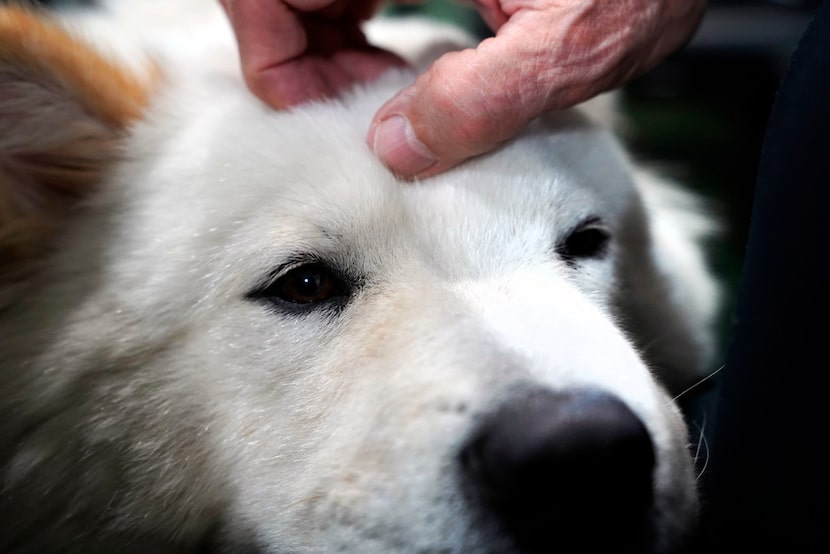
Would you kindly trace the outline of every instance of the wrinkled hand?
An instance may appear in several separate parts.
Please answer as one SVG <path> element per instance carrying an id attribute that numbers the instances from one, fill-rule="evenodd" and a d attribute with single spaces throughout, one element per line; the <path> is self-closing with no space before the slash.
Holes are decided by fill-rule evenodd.
<path id="1" fill-rule="evenodd" d="M 688 41 L 704 12 L 706 0 L 475 0 L 477 9 L 496 34 L 472 49 L 449 53 L 438 60 L 409 87 L 399 93 L 378 111 L 369 131 L 368 142 L 385 164 L 402 177 L 421 177 L 439 173 L 471 157 L 488 151 L 516 134 L 535 117 L 547 111 L 568 107 L 622 84 L 648 70 Z M 380 0 L 222 0 L 237 34 L 245 77 L 253 92 L 276 108 L 333 94 L 356 81 L 371 79 L 399 61 L 394 56 L 368 46 L 358 24 L 372 14 Z"/>

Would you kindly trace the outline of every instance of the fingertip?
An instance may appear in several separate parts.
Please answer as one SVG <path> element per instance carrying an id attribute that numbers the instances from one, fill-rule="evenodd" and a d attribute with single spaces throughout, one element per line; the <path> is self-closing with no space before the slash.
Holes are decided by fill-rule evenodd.
<path id="1" fill-rule="evenodd" d="M 369 129 L 368 142 L 370 147 L 385 165 L 394 173 L 402 177 L 416 177 L 433 168 L 438 162 L 438 158 L 417 136 L 408 118 L 401 114 L 393 114 L 375 123 Z"/>
<path id="2" fill-rule="evenodd" d="M 291 106 L 282 96 L 278 91 L 276 87 L 269 86 L 270 79 L 261 73 L 249 75 L 246 74 L 245 78 L 248 89 L 261 101 L 271 108 L 278 110 L 284 110 Z"/>

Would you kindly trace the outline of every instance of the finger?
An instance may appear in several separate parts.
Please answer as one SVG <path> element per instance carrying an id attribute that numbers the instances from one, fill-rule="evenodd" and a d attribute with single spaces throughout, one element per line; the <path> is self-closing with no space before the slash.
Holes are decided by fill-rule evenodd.
<path id="1" fill-rule="evenodd" d="M 302 55 L 308 47 L 307 37 L 297 15 L 282 2 L 270 0 L 239 1 L 225 0 L 222 3 L 225 8 L 237 39 L 243 75 L 249 88 L 261 99 L 273 107 L 282 108 L 286 106 L 285 100 L 281 97 L 279 84 L 268 70 L 279 66 Z M 326 83 L 312 75 L 304 75 L 310 96 L 326 95 L 327 91 Z"/>
<path id="2" fill-rule="evenodd" d="M 376 11 L 383 0 L 280 0 L 297 11 L 306 13 L 315 12 L 323 17 L 332 19 L 348 14 L 358 21 L 369 19 Z"/>
<path id="3" fill-rule="evenodd" d="M 260 76 L 260 83 L 275 97 L 279 100 L 281 109 L 313 101 L 334 97 L 353 86 L 356 82 L 365 82 L 376 78 L 391 67 L 403 63 L 396 56 L 380 51 L 346 51 L 337 53 L 330 57 L 314 56 L 305 56 L 284 64 L 271 68 Z M 313 90 L 309 88 L 308 83 L 316 83 Z"/>
<path id="4" fill-rule="evenodd" d="M 237 38 L 243 75 L 252 92 L 272 107 L 281 109 L 305 102 L 334 96 L 353 85 L 355 81 L 363 81 L 374 78 L 392 66 L 403 64 L 400 58 L 368 46 L 356 23 L 371 16 L 380 0 L 250 0 L 246 1 L 222 0 Z M 304 22 L 298 12 L 315 11 L 321 19 L 307 18 Z"/>
<path id="5" fill-rule="evenodd" d="M 405 61 L 395 54 L 378 48 L 369 47 L 365 49 L 357 50 L 345 50 L 334 54 L 331 59 L 338 66 L 344 69 L 353 82 L 368 82 L 375 79 L 393 67 L 403 67 L 407 65 Z"/>
<path id="6" fill-rule="evenodd" d="M 409 87 L 397 95 L 380 109 L 370 130 L 369 142 L 384 163 L 401 176 L 426 176 L 443 171 L 466 159 L 489 150 L 499 143 L 514 135 L 526 124 L 550 105 L 550 87 L 540 81 L 541 74 L 555 72 L 556 68 L 548 67 L 547 46 L 533 44 L 525 32 L 518 41 L 512 39 L 521 26 L 512 21 L 501 28 L 496 38 L 485 40 L 477 48 L 446 54 L 437 61 Z"/>
<path id="7" fill-rule="evenodd" d="M 493 31 L 497 31 L 510 18 L 502 7 L 501 0 L 471 0 L 484 21 Z M 516 9 L 513 9 L 511 13 L 515 13 Z"/>
<path id="8" fill-rule="evenodd" d="M 441 58 L 411 86 L 384 105 L 376 115 L 369 132 L 368 143 L 391 170 L 404 177 L 422 177 L 441 172 L 471 157 L 487 151 L 518 133 L 528 122 L 546 111 L 568 107 L 624 82 L 649 67 L 682 41 L 659 43 L 662 52 L 654 52 L 656 20 L 666 15 L 650 8 L 633 13 L 614 3 L 581 2 L 571 4 L 553 3 L 545 11 L 521 10 L 511 15 L 493 39 L 486 40 L 475 49 L 452 53 Z M 678 17 L 693 29 L 697 20 Z M 697 0 L 668 0 L 673 2 L 704 3 Z"/>
<path id="9" fill-rule="evenodd" d="M 336 3 L 344 4 L 339 0 L 281 0 L 286 4 L 291 6 L 301 11 L 318 11 L 326 7 Z"/>

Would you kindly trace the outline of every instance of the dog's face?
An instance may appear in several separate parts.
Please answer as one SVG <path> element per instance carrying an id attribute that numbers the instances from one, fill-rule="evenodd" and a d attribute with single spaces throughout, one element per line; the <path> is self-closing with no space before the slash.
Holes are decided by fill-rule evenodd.
<path id="1" fill-rule="evenodd" d="M 60 231 L 11 234 L 3 310 L 0 315 L 0 353 L 12 364 L 0 372 L 4 494 L 0 509 L 8 548 L 146 548 L 331 552 L 524 552 L 612 547 L 627 551 L 668 551 L 682 540 L 693 525 L 696 497 L 684 423 L 660 381 L 676 387 L 694 375 L 706 329 L 676 301 L 685 284 L 662 266 L 667 264 L 628 164 L 612 139 L 573 112 L 548 117 L 496 153 L 423 183 L 400 183 L 376 161 L 362 141 L 371 113 L 408 78 L 398 74 L 336 102 L 273 114 L 258 104 L 237 80 L 204 76 L 192 83 L 171 81 L 160 86 L 140 115 L 97 129 L 89 109 L 70 111 L 86 137 L 115 130 L 80 151 L 86 165 L 105 164 L 91 179 L 82 207 L 67 215 L 50 196 L 48 218 L 61 218 Z M 66 181 L 50 156 L 26 144 L 5 150 L 7 198 L 18 198 L 22 172 L 48 195 Z M 84 103 L 82 92 L 47 91 L 50 102 Z M 40 83 L 29 77 L 22 94 L 29 103 Z M 121 153 L 115 162 L 99 155 L 104 144 Z"/>

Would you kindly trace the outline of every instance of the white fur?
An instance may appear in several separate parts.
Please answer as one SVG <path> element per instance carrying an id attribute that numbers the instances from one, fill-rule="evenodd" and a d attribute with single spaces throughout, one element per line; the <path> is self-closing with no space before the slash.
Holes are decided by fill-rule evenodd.
<path id="1" fill-rule="evenodd" d="M 148 50 L 167 76 L 143 119 L 132 129 L 124 147 L 127 156 L 70 222 L 58 248 L 15 301 L 0 312 L 0 477 L 0 544 L 2 551 L 175 551 L 196 546 L 218 521 L 226 544 L 253 543 L 271 552 L 502 552 L 511 548 L 495 530 L 480 527 L 459 494 L 454 463 L 479 416 L 493 409 L 519 383 L 562 391 L 593 387 L 621 398 L 645 423 L 656 449 L 655 485 L 660 549 L 680 540 L 694 523 L 696 496 L 683 419 L 658 379 L 675 392 L 704 374 L 711 351 L 711 320 L 718 298 L 697 244 L 699 229 L 681 217 L 689 210 L 657 181 L 638 177 L 614 138 L 575 112 L 548 115 L 499 151 L 422 183 L 399 183 L 365 146 L 366 128 L 375 110 L 414 77 L 409 71 L 393 72 L 336 100 L 277 114 L 253 99 L 237 74 L 232 39 L 213 1 L 197 7 L 209 25 L 186 23 L 190 13 L 161 21 L 147 15 L 176 2 L 114 2 L 114 15 L 72 16 L 72 24 L 133 65 Z M 343 312 L 293 315 L 245 297 L 282 263 L 299 254 L 312 254 L 359 276 L 363 284 Z M 607 257 L 570 267 L 554 254 L 554 244 L 589 214 L 599 216 L 613 236 Z"/>

